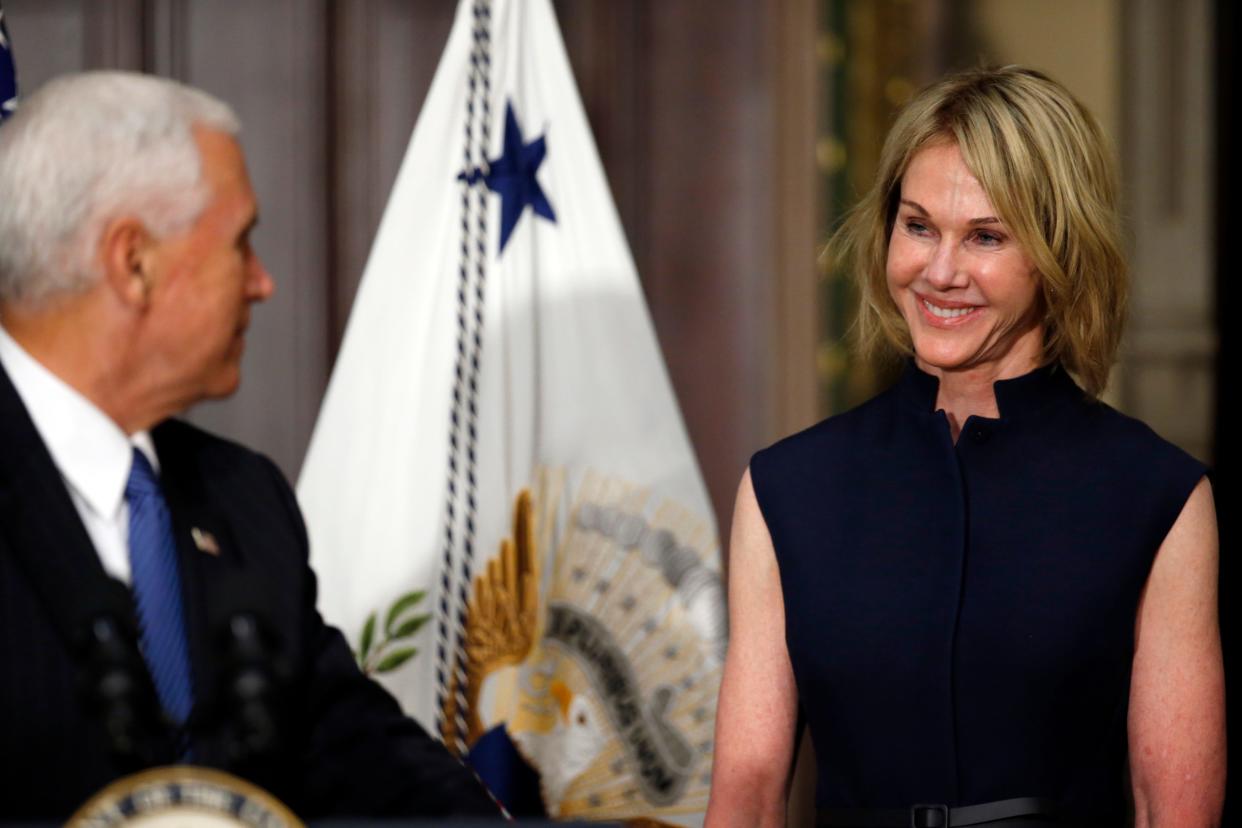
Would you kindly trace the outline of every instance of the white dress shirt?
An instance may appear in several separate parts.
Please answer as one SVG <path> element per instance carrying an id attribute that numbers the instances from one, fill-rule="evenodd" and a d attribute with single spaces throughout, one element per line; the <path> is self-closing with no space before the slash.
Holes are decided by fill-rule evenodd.
<path id="1" fill-rule="evenodd" d="M 27 353 L 4 329 L 0 326 L 0 361 L 11 380 L 64 481 L 77 511 L 107 573 L 128 585 L 132 579 L 128 550 L 128 506 L 124 498 L 125 485 L 129 475 L 134 446 L 142 450 L 158 474 L 159 464 L 149 432 L 141 431 L 128 436 L 106 414 Z"/>

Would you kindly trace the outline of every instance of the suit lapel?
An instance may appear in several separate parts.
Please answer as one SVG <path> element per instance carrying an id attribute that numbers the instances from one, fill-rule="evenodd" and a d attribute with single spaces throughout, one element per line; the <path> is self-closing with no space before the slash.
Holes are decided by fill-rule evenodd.
<path id="1" fill-rule="evenodd" d="M 48 608 L 61 636 L 72 651 L 79 645 L 79 639 L 94 616 L 107 611 L 127 626 L 133 624 L 132 604 L 127 587 L 106 574 L 60 474 L 4 369 L 0 366 L 0 446 L 4 446 L 5 460 L 0 465 L 0 535 L 9 551 L 29 577 L 38 596 Z"/>

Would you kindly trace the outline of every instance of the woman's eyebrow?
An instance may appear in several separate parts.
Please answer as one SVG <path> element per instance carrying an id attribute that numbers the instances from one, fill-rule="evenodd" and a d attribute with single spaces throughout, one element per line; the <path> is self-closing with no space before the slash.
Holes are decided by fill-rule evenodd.
<path id="1" fill-rule="evenodd" d="M 923 216 L 930 217 L 929 211 L 917 202 L 906 198 L 900 198 L 900 203 L 915 210 Z M 968 223 L 973 226 L 977 225 L 996 224 L 1002 223 L 1000 219 L 994 216 L 987 216 L 970 219 Z"/>

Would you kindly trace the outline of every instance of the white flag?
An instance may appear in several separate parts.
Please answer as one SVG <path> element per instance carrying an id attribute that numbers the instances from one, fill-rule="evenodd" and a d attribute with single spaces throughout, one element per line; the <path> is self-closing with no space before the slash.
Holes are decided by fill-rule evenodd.
<path id="1" fill-rule="evenodd" d="M 711 512 L 548 0 L 463 0 L 381 223 L 299 481 L 325 617 L 345 630 L 365 664 L 423 724 L 461 753 L 500 740 L 515 748 L 538 773 L 548 813 L 592 819 L 644 815 L 687 824 L 700 823 L 710 778 L 714 716 L 726 633 L 717 537 Z"/>

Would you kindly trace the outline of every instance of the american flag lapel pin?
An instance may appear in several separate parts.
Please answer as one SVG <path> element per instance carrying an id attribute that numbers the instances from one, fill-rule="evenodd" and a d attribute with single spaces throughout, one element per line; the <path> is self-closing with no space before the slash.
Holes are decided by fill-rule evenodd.
<path id="1" fill-rule="evenodd" d="M 217 540 L 211 532 L 195 527 L 191 529 L 191 537 L 197 549 L 202 552 L 214 556 L 219 556 L 220 552 L 220 548 Z"/>

